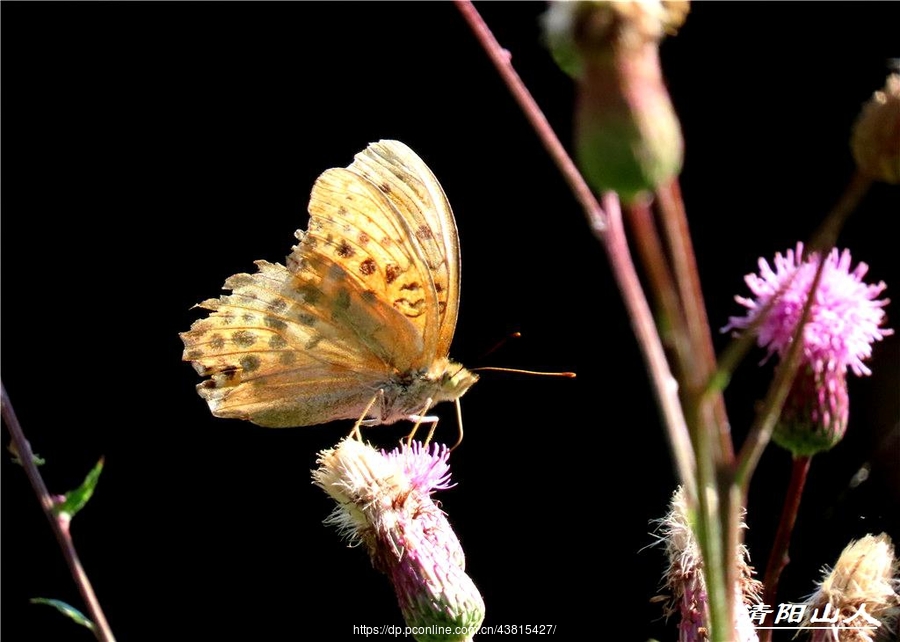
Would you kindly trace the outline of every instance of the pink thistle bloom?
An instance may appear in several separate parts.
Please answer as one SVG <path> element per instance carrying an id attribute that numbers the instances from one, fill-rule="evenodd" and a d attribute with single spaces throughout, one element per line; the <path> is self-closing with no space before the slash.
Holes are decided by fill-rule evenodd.
<path id="1" fill-rule="evenodd" d="M 449 449 L 441 445 L 425 446 L 415 442 L 386 453 L 354 439 L 342 440 L 335 448 L 319 452 L 317 469 L 313 471 L 313 481 L 337 501 L 337 506 L 325 522 L 333 525 L 354 544 L 364 544 L 374 566 L 391 580 L 406 623 L 413 628 L 413 637 L 421 642 L 443 641 L 447 642 L 471 640 L 484 618 L 484 603 L 479 591 L 465 572 L 465 557 L 460 543 L 445 515 L 429 496 L 433 491 L 450 487 Z"/>
<path id="2" fill-rule="evenodd" d="M 848 366 L 857 375 L 872 374 L 863 362 L 871 356 L 873 342 L 891 334 L 892 330 L 880 328 L 884 318 L 884 306 L 890 301 L 877 298 L 886 287 L 883 281 L 873 286 L 862 282 L 869 266 L 860 262 L 852 272 L 850 251 L 833 249 L 828 256 L 803 335 L 803 360 L 815 373 L 844 372 Z M 723 331 L 748 329 L 774 299 L 774 303 L 757 329 L 759 345 L 782 357 L 787 351 L 800 318 L 820 260 L 816 253 L 803 258 L 803 243 L 798 243 L 795 251 L 787 250 L 784 256 L 776 254 L 773 269 L 765 259 L 759 259 L 759 274 L 746 275 L 745 281 L 756 298 L 735 297 L 737 301 L 750 311 L 743 317 L 731 317 Z"/>

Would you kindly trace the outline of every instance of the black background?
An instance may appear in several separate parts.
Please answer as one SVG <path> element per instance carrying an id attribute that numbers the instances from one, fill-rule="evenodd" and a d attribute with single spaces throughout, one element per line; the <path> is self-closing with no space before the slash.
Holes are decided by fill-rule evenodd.
<path id="1" fill-rule="evenodd" d="M 347 165 L 369 141 L 395 137 L 415 148 L 439 178 L 457 215 L 463 258 L 461 313 L 451 356 L 470 367 L 492 365 L 578 372 L 576 381 L 488 374 L 462 400 L 467 437 L 452 459 L 455 488 L 438 495 L 467 551 L 468 570 L 488 605 L 485 624 L 557 624 L 560 640 L 596 633 L 602 639 L 676 638 L 653 603 L 664 562 L 649 521 L 663 515 L 675 478 L 638 352 L 604 257 L 572 196 L 452 3 L 93 4 L 3 3 L 2 376 L 33 448 L 48 461 L 42 472 L 55 493 L 74 487 L 102 454 L 107 464 L 94 499 L 72 524 L 75 542 L 119 640 L 210 639 L 296 640 L 312 635 L 351 640 L 353 624 L 403 624 L 389 582 L 321 523 L 332 503 L 309 479 L 317 452 L 344 437 L 350 422 L 278 431 L 212 417 L 193 389 L 199 378 L 181 358 L 179 334 L 199 315 L 190 306 L 219 292 L 224 279 L 262 259 L 281 262 L 304 226 L 309 189 L 324 168 Z M 806 238 L 838 198 L 853 170 L 846 139 L 860 105 L 883 83 L 900 16 L 897 3 L 706 3 L 696 3 L 681 33 L 662 47 L 663 64 L 687 139 L 683 188 L 714 328 L 741 311 L 732 299 L 757 261 Z M 898 538 L 898 341 L 893 336 L 875 348 L 872 377 L 851 380 L 851 424 L 844 442 L 814 462 L 781 596 L 798 602 L 851 538 L 885 530 Z M 22 470 L 2 461 L 2 633 L 11 640 L 92 639 L 48 608 L 27 604 L 40 595 L 82 605 Z M 539 42 L 540 3 L 481 3 L 482 12 L 566 144 L 570 141 L 573 88 Z M 899 188 L 876 185 L 845 229 L 840 243 L 871 266 L 869 280 L 900 284 L 895 247 Z M 789 469 L 789 456 L 772 448 L 763 458 L 750 495 L 748 543 L 757 566 L 764 567 Z M 772 371 L 757 350 L 739 370 L 727 395 L 736 440 L 741 441 Z M 447 440 L 455 439 L 453 405 L 438 407 Z M 369 437 L 390 445 L 406 426 L 372 430 Z M 487 357 L 488 348 L 515 330 L 525 335 Z M 870 461 L 869 481 L 851 489 L 850 478 Z M 891 305 L 888 324 L 899 327 Z"/>

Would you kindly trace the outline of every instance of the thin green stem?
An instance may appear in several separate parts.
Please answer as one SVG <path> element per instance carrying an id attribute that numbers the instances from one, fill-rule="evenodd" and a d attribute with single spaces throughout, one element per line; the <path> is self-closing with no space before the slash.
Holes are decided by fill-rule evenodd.
<path id="1" fill-rule="evenodd" d="M 69 530 L 67 518 L 57 515 L 54 510 L 55 504 L 35 463 L 33 453 L 20 425 L 2 382 L 0 382 L 0 400 L 2 400 L 2 418 L 11 436 L 17 455 L 36 494 L 44 512 L 50 523 L 71 573 L 85 604 L 94 626 L 95 637 L 102 642 L 116 642 L 91 584 L 76 552 Z"/>
<path id="2" fill-rule="evenodd" d="M 824 272 L 826 257 L 822 256 L 819 261 L 816 273 L 804 306 L 800 321 L 794 331 L 789 349 L 776 371 L 775 376 L 768 390 L 760 411 L 756 416 L 747 438 L 738 455 L 735 480 L 746 496 L 750 480 L 763 451 L 770 441 L 772 433 L 797 372 L 801 364 L 803 354 L 801 337 L 810 315 L 820 281 Z"/>
<path id="3" fill-rule="evenodd" d="M 656 189 L 661 222 L 668 245 L 679 303 L 686 322 L 678 341 L 689 346 L 681 365 L 684 375 L 685 388 L 682 392 L 688 412 L 688 425 L 692 435 L 698 464 L 698 484 L 701 500 L 698 515 L 698 539 L 703 556 L 709 603 L 712 640 L 727 640 L 732 633 L 735 620 L 735 588 L 738 578 L 735 554 L 741 541 L 739 492 L 734 491 L 734 454 L 729 422 L 721 392 L 707 393 L 705 384 L 717 368 L 714 348 L 685 209 L 677 179 L 673 179 Z"/>

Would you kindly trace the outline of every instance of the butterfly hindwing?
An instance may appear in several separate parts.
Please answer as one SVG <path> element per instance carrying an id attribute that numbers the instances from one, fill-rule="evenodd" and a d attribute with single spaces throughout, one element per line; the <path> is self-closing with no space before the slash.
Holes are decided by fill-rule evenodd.
<path id="1" fill-rule="evenodd" d="M 327 306 L 318 302 L 328 301 L 335 279 L 316 282 L 316 273 L 307 270 L 304 279 L 292 274 L 281 265 L 258 261 L 258 273 L 234 275 L 224 284 L 233 294 L 199 304 L 213 314 L 194 323 L 190 331 L 181 334 L 185 345 L 185 358 L 193 360 L 198 373 L 212 377 L 197 388 L 216 416 L 248 419 L 260 425 L 275 426 L 307 425 L 346 416 L 357 416 L 379 388 L 380 379 L 384 377 L 384 364 L 355 340 L 355 335 L 333 320 Z M 365 316 L 352 305 L 350 310 L 359 317 Z"/>

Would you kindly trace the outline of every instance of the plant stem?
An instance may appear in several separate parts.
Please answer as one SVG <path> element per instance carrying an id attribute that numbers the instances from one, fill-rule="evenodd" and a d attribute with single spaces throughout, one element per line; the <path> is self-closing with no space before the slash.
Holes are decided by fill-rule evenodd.
<path id="1" fill-rule="evenodd" d="M 646 199 L 638 199 L 627 207 L 628 218 L 635 244 L 650 285 L 649 289 L 655 300 L 658 319 L 657 325 L 666 345 L 675 353 L 676 374 L 680 379 L 685 376 L 685 366 L 690 360 L 690 346 L 687 340 L 686 321 L 673 279 L 670 268 L 653 216 L 649 203 Z"/>
<path id="2" fill-rule="evenodd" d="M 44 512 L 51 525 L 73 578 L 84 601 L 94 626 L 94 635 L 102 642 L 115 642 L 115 639 L 85 571 L 80 562 L 69 531 L 68 519 L 58 516 L 54 510 L 55 504 L 34 461 L 34 457 L 29 443 L 25 437 L 2 382 L 0 382 L 0 398 L 2 398 L 2 417 L 11 436 L 18 457 L 37 496 Z"/>
<path id="3" fill-rule="evenodd" d="M 680 364 L 685 388 L 682 393 L 697 460 L 698 486 L 700 493 L 698 517 L 698 540 L 704 559 L 704 570 L 709 602 L 711 636 L 712 640 L 726 640 L 732 633 L 735 620 L 735 593 L 738 577 L 735 554 L 741 542 L 742 532 L 740 526 L 741 495 L 734 486 L 734 452 L 728 419 L 721 391 L 707 391 L 707 381 L 718 368 L 685 208 L 677 179 L 672 179 L 656 188 L 661 224 L 668 246 L 679 304 L 685 321 L 679 341 L 689 347 L 678 355 L 684 355 L 684 361 Z"/>
<path id="4" fill-rule="evenodd" d="M 703 424 L 709 429 L 715 431 L 716 446 L 713 451 L 718 468 L 730 468 L 734 459 L 733 445 L 724 400 L 718 391 L 710 395 L 703 395 L 707 380 L 716 370 L 716 357 L 698 271 L 685 208 L 677 178 L 659 186 L 656 193 L 662 214 L 661 220 L 669 242 L 673 268 L 683 309 L 687 322 L 688 338 L 695 354 L 688 373 L 685 380 L 690 382 L 692 394 L 700 395 L 701 413 L 706 414 L 705 405 L 712 404 L 711 422 Z"/>
<path id="5" fill-rule="evenodd" d="M 585 211 L 592 231 L 604 245 L 646 363 L 654 389 L 665 423 L 679 478 L 692 502 L 696 502 L 697 493 L 695 479 L 696 464 L 678 393 L 678 385 L 669 368 L 650 308 L 643 293 L 630 255 L 621 221 L 620 205 L 615 194 L 604 195 L 605 212 L 600 205 L 534 99 L 512 66 L 509 53 L 501 47 L 470 0 L 455 0 L 455 3 L 491 60 Z"/>
<path id="6" fill-rule="evenodd" d="M 764 587 L 763 604 L 774 605 L 777 595 L 777 591 L 781 573 L 790 561 L 788 552 L 792 533 L 797 517 L 800 503 L 812 458 L 811 456 L 801 456 L 793 459 L 791 476 L 784 503 L 776 535 L 767 564 L 764 579 Z M 770 642 L 772 634 L 772 630 L 760 629 L 760 642 Z"/>
<path id="7" fill-rule="evenodd" d="M 761 407 L 754 420 L 746 440 L 741 448 L 738 456 L 735 481 L 746 495 L 752 475 L 769 441 L 802 359 L 802 334 L 810 316 L 816 293 L 824 271 L 826 257 L 822 256 L 806 299 L 799 323 L 793 333 L 790 347 L 776 370 L 774 378 L 770 385 Z"/>
<path id="8" fill-rule="evenodd" d="M 605 214 L 571 158 L 558 138 L 531 94 L 511 64 L 511 54 L 499 44 L 499 43 L 470 0 L 455 0 L 455 4 L 467 22 L 508 88 L 522 109 L 547 151 L 562 173 L 570 188 L 587 213 L 595 231 L 602 231 L 605 226 Z"/>

